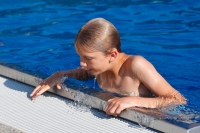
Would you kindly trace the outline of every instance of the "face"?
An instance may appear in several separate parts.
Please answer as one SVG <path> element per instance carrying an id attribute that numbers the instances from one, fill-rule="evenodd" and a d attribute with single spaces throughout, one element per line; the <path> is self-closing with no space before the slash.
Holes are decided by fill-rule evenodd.
<path id="1" fill-rule="evenodd" d="M 80 58 L 80 64 L 82 68 L 86 70 L 91 74 L 95 76 L 104 72 L 108 69 L 109 65 L 109 59 L 110 59 L 108 55 L 107 56 L 102 52 L 86 52 L 81 50 L 80 52 L 80 49 L 77 53 L 79 54 Z"/>

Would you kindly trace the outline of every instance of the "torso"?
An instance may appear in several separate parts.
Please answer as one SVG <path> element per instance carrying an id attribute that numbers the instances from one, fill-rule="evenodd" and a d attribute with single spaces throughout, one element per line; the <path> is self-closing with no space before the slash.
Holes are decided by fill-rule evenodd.
<path id="1" fill-rule="evenodd" d="M 131 56 L 124 61 L 119 71 L 118 77 L 117 78 L 113 78 L 114 76 L 108 73 L 103 73 L 97 76 L 97 80 L 99 84 L 99 85 L 103 90 L 108 91 L 110 92 L 119 94 L 125 96 L 135 96 L 148 97 L 152 96 L 152 94 L 147 87 L 140 82 L 136 77 L 130 74 L 130 63 L 133 57 Z"/>

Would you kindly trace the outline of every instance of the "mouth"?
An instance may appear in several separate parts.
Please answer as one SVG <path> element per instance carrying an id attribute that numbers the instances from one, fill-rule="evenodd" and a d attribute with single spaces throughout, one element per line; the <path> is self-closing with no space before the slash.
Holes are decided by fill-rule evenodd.
<path id="1" fill-rule="evenodd" d="M 93 70 L 91 69 L 90 69 L 86 71 L 90 72 L 89 73 Z"/>

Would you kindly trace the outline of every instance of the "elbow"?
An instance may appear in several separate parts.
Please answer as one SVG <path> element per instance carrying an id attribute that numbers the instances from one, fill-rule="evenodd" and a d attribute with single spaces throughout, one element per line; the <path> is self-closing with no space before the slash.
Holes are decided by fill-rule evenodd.
<path id="1" fill-rule="evenodd" d="M 175 98 L 177 100 L 175 100 L 178 105 L 182 105 L 187 104 L 187 99 L 183 96 L 181 94 Z"/>
<path id="2" fill-rule="evenodd" d="M 158 103 L 158 107 L 166 106 L 181 105 L 187 104 L 187 99 L 179 93 L 176 93 L 176 95 L 168 96 L 160 97 L 160 99 Z"/>
<path id="3" fill-rule="evenodd" d="M 182 100 L 179 102 L 182 104 L 187 104 L 187 99 L 183 96 L 182 95 Z"/>

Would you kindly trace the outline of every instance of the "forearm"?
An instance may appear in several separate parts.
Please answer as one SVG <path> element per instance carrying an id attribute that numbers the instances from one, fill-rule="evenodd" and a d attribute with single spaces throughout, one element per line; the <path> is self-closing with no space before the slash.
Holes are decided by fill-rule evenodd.
<path id="1" fill-rule="evenodd" d="M 85 70 L 81 69 L 77 68 L 79 69 L 75 69 L 64 71 L 59 71 L 59 75 L 62 77 L 74 78 L 80 80 L 87 80 L 92 77 L 89 73 L 88 75 L 88 72 Z"/>
<path id="2" fill-rule="evenodd" d="M 121 113 L 121 111 L 122 111 L 127 108 L 136 107 L 153 108 L 160 108 L 164 106 L 177 105 L 184 104 L 186 103 L 186 99 L 178 92 L 176 93 L 173 94 L 175 95 L 155 97 L 150 98 L 144 97 L 133 96 L 118 98 L 120 97 L 116 97 L 112 99 L 108 100 L 108 102 L 105 108 L 104 109 L 105 112 L 110 115 L 117 115 Z"/>
<path id="3" fill-rule="evenodd" d="M 178 92 L 173 95 L 167 96 L 162 96 L 149 98 L 143 97 L 134 97 L 133 102 L 133 106 L 141 107 L 150 108 L 160 108 L 164 106 L 178 105 L 182 104 L 186 104 L 187 100 Z"/>

